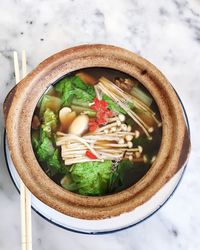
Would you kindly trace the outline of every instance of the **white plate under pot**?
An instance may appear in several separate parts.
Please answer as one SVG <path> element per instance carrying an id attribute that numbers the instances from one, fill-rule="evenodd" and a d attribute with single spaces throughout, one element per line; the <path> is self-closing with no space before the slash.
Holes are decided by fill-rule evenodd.
<path id="1" fill-rule="evenodd" d="M 82 233 L 93 234 L 107 233 L 116 231 L 124 229 L 137 224 L 150 216 L 156 212 L 171 196 L 175 190 L 179 183 L 184 172 L 185 166 L 184 166 L 149 200 L 142 205 L 130 212 L 122 214 L 118 216 L 107 219 L 97 220 L 85 220 L 72 217 L 63 214 L 48 206 L 41 201 L 32 194 L 31 197 L 31 201 L 32 207 L 36 212 L 49 221 L 59 226 L 69 230 Z M 5 155 L 8 169 L 12 179 L 19 192 L 20 178 L 15 168 L 10 155 L 7 143 L 5 138 Z"/>
<path id="2" fill-rule="evenodd" d="M 41 201 L 32 194 L 31 197 L 31 201 L 32 207 L 37 213 L 50 222 L 58 226 L 71 231 L 76 232 L 88 234 L 99 234 L 110 233 L 125 229 L 135 225 L 143 221 L 148 218 L 161 208 L 166 202 L 173 194 L 179 184 L 185 170 L 186 163 L 152 198 L 143 204 L 132 211 L 127 213 L 122 214 L 118 216 L 106 219 L 98 220 L 85 220 L 72 217 L 63 214 L 48 206 Z M 15 168 L 11 158 L 7 143 L 6 136 L 5 134 L 4 139 L 4 147 L 5 157 L 9 173 L 16 187 L 19 191 L 20 182 L 20 178 Z M 185 116 L 186 123 L 189 131 L 189 126 L 187 118 L 185 111 L 184 106 L 182 105 Z M 180 103 L 181 101 L 179 97 Z"/>

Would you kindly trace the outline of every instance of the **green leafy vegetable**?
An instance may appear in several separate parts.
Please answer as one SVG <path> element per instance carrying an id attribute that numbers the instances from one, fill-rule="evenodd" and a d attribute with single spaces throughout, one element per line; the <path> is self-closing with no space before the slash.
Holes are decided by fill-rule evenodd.
<path id="1" fill-rule="evenodd" d="M 47 136 L 46 133 L 41 126 L 39 134 L 39 143 L 40 145 Z"/>
<path id="2" fill-rule="evenodd" d="M 134 163 L 128 160 L 122 160 L 119 164 L 115 172 L 112 173 L 109 184 L 109 193 L 118 192 L 127 188 L 131 186 L 144 176 L 144 175 L 148 170 L 150 166 L 150 164 L 145 163 L 141 165 L 141 163 Z"/>
<path id="3" fill-rule="evenodd" d="M 89 108 L 89 103 L 91 102 L 83 102 L 83 100 L 81 99 L 73 98 L 72 101 L 72 105 L 79 106 L 87 108 Z"/>
<path id="4" fill-rule="evenodd" d="M 36 134 L 32 133 L 32 141 L 33 147 L 36 153 L 36 156 L 46 172 L 48 172 L 48 174 L 52 176 L 56 174 L 57 173 L 66 173 L 66 169 L 59 157 L 59 152 L 54 145 L 54 136 L 53 131 L 56 129 L 57 125 L 57 118 L 54 112 L 47 108 L 44 113 L 43 116 L 43 122 L 40 128 L 40 132 Z"/>
<path id="5" fill-rule="evenodd" d="M 55 89 L 57 91 L 61 94 L 61 99 L 63 107 L 64 106 L 68 106 L 70 105 L 74 95 L 73 94 L 73 88 L 71 78 L 64 78 L 64 79 L 60 81 L 60 82 L 56 84 Z"/>
<path id="6" fill-rule="evenodd" d="M 65 106 L 70 106 L 73 98 L 74 96 L 74 91 L 73 91 L 71 82 L 68 82 L 65 86 L 64 91 L 62 95 L 62 105 Z"/>
<path id="7" fill-rule="evenodd" d="M 109 190 L 110 192 L 119 191 L 125 188 L 127 178 L 130 174 L 130 169 L 131 171 L 134 167 L 134 163 L 128 160 L 124 160 L 120 162 L 115 172 L 112 173 L 110 180 L 109 186 Z"/>
<path id="8" fill-rule="evenodd" d="M 95 92 L 94 87 L 85 83 L 81 79 L 79 76 L 74 76 L 72 80 L 72 82 L 76 88 L 82 89 L 82 90 L 86 91 L 89 95 L 93 96 L 94 99 L 95 95 Z"/>
<path id="9" fill-rule="evenodd" d="M 151 106 L 153 99 L 146 93 L 137 86 L 134 86 L 131 91 L 130 93 L 134 96 L 140 100 L 145 104 L 148 106 Z"/>
<path id="10" fill-rule="evenodd" d="M 85 86 L 87 86 L 87 90 L 86 90 L 88 94 L 94 98 L 96 95 L 95 91 L 93 86 L 87 85 Z"/>
<path id="11" fill-rule="evenodd" d="M 67 172 L 67 168 L 63 165 L 65 164 L 62 164 L 59 158 L 59 153 L 58 149 L 56 149 L 53 154 L 48 160 L 47 162 L 50 169 L 51 169 L 51 173 L 54 174 L 58 172 L 61 173 L 65 173 Z"/>
<path id="12" fill-rule="evenodd" d="M 57 97 L 48 95 L 44 95 L 40 101 L 39 102 L 38 106 L 40 109 L 40 116 L 42 116 L 45 111 L 45 110 L 49 108 L 50 109 L 56 113 L 58 112 L 61 106 L 61 99 Z"/>
<path id="13" fill-rule="evenodd" d="M 61 186 L 70 191 L 73 191 L 74 192 L 78 190 L 78 188 L 76 184 L 77 183 L 74 183 L 71 177 L 72 176 L 68 174 L 66 175 L 62 178 L 60 182 Z"/>
<path id="14" fill-rule="evenodd" d="M 34 150 L 38 150 L 37 149 L 40 143 L 39 142 L 39 137 L 38 132 L 34 131 L 33 133 L 32 131 L 32 135 L 31 139 Z"/>
<path id="15" fill-rule="evenodd" d="M 102 99 L 106 101 L 108 104 L 108 108 L 113 111 L 119 113 L 126 114 L 126 111 L 123 109 L 113 101 L 106 95 L 104 94 L 102 97 Z"/>
<path id="16" fill-rule="evenodd" d="M 132 102 L 126 101 L 128 102 L 126 102 L 130 109 L 134 109 L 135 107 L 134 103 Z"/>
<path id="17" fill-rule="evenodd" d="M 46 132 L 46 133 L 50 138 L 51 136 L 51 132 L 55 130 L 57 126 L 57 118 L 54 112 L 47 108 L 45 112 L 44 113 L 43 118 L 44 116 L 44 121 L 41 127 L 42 127 L 44 132 Z"/>
<path id="18" fill-rule="evenodd" d="M 37 155 L 40 161 L 47 161 L 49 157 L 51 157 L 54 153 L 55 150 L 51 140 L 47 137 L 45 137 L 42 142 L 38 147 L 37 151 Z"/>
<path id="19" fill-rule="evenodd" d="M 75 77 L 67 77 L 58 82 L 55 86 L 55 90 L 61 95 L 62 105 L 65 106 L 70 106 L 72 102 L 73 98 L 76 98 L 83 102 L 91 102 L 95 96 L 95 91 L 93 87 L 86 84 L 77 76 L 73 76 Z"/>
<path id="20" fill-rule="evenodd" d="M 105 161 L 103 162 L 90 162 L 80 163 L 74 164 L 71 168 L 71 175 L 73 182 L 74 183 L 75 183 L 78 188 L 77 192 L 83 195 L 101 195 L 105 194 L 108 190 L 108 187 L 111 174 L 112 162 L 110 161 Z"/>
<path id="21" fill-rule="evenodd" d="M 133 139 L 133 142 L 132 140 L 134 148 L 136 146 L 143 146 L 147 145 L 151 143 L 151 139 L 150 141 L 146 136 L 147 135 L 141 135 L 140 137 Z"/>
<path id="22" fill-rule="evenodd" d="M 54 88 L 59 94 L 63 94 L 65 88 L 67 87 L 69 88 L 72 82 L 71 83 L 72 77 L 66 77 L 64 78 L 55 84 Z"/>
<path id="23" fill-rule="evenodd" d="M 88 87 L 87 86 L 80 78 L 79 76 L 74 76 L 72 79 L 72 83 L 73 83 L 75 87 L 83 90 L 87 90 Z"/>
<path id="24" fill-rule="evenodd" d="M 43 128 L 41 128 L 40 131 L 40 135 L 39 142 L 37 139 L 37 148 L 34 148 L 36 153 L 36 155 L 40 163 L 42 163 L 42 166 L 44 166 L 44 169 L 48 170 L 51 172 L 49 174 L 52 176 L 56 174 L 57 173 L 61 173 L 66 174 L 67 170 L 67 169 L 64 165 L 60 159 L 59 155 L 59 151 L 56 148 L 53 143 L 52 138 L 50 139 L 47 135 Z M 32 141 L 36 139 L 32 137 Z"/>
<path id="25" fill-rule="evenodd" d="M 85 114 L 86 114 L 90 117 L 95 117 L 97 112 L 96 111 L 89 108 L 78 106 L 73 105 L 72 104 L 71 109 L 77 113 L 78 114 L 82 113 L 83 111 L 84 113 Z"/>
<path id="26" fill-rule="evenodd" d="M 92 102 L 94 98 L 94 95 L 92 95 L 85 91 L 81 89 L 75 88 L 77 89 L 74 89 L 73 93 L 76 98 L 80 99 L 85 102 Z"/>

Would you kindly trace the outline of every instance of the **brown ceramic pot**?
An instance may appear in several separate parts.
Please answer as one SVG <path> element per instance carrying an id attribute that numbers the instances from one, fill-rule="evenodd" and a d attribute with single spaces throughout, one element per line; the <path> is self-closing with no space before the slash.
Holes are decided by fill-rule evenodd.
<path id="1" fill-rule="evenodd" d="M 100 219 L 118 215 L 125 212 L 131 211 L 148 200 L 184 165 L 187 160 L 190 149 L 190 143 L 189 134 L 184 117 L 182 107 L 178 98 L 174 90 L 168 81 L 159 70 L 148 61 L 129 51 L 117 47 L 105 45 L 84 45 L 64 50 L 50 57 L 41 63 L 14 88 L 7 97 L 4 104 L 4 109 L 6 124 L 6 130 L 9 148 L 13 162 L 20 176 L 30 191 L 39 199 L 51 207 L 67 215 L 85 219 Z M 32 148 L 30 135 L 32 118 L 37 102 L 48 86 L 56 81 L 64 75 L 70 72 L 87 67 L 106 67 L 122 71 L 137 79 L 149 90 L 156 102 L 159 108 L 163 125 L 161 146 L 156 159 L 147 174 L 134 185 L 125 190 L 115 194 L 99 197 L 88 197 L 79 195 L 65 190 L 52 181 L 44 172 L 40 166 L 36 158 Z"/>

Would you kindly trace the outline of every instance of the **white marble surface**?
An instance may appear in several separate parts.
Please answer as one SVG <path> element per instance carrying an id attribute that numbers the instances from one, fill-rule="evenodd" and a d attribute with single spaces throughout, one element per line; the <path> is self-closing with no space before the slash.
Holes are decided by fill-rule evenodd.
<path id="1" fill-rule="evenodd" d="M 0 0 L 0 99 L 1 107 L 6 94 L 14 84 L 12 54 L 13 50 L 21 51 L 24 47 L 28 54 L 28 65 L 30 70 L 42 60 L 51 54 L 62 49 L 82 43 L 106 43 L 121 46 L 140 54 L 158 66 L 173 84 L 180 96 L 186 108 L 191 126 L 192 140 L 192 151 L 188 167 L 182 182 L 175 194 L 165 206 L 155 215 L 141 224 L 133 228 L 113 234 L 101 236 L 92 236 L 76 234 L 61 229 L 47 222 L 33 212 L 33 249 L 42 250 L 62 250 L 71 249 L 76 250 L 89 249 L 104 250 L 108 249 L 123 250 L 158 250 L 178 249 L 185 250 L 198 250 L 200 243 L 200 173 L 199 169 L 200 153 L 200 71 L 200 0 L 162 0 L 158 1 L 138 0 L 108 0 L 79 1 L 59 0 Z M 3 151 L 1 142 L 0 158 L 0 250 L 20 249 L 20 225 L 19 196 L 10 179 L 4 162 Z M 0 116 L 2 136 L 3 121 L 1 111 Z"/>

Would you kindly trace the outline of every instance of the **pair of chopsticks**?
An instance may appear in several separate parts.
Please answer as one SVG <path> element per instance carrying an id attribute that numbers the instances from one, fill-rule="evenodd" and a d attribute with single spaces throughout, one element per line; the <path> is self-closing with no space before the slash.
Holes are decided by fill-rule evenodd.
<path id="1" fill-rule="evenodd" d="M 20 178 L 20 193 L 21 213 L 21 249 L 24 250 L 32 250 L 32 234 L 31 215 L 31 196 L 29 191 L 24 184 Z M 20 70 L 18 57 L 18 53 L 15 51 L 13 55 L 14 59 L 14 64 L 15 76 L 16 84 L 23 78 L 26 76 L 27 72 L 26 54 L 25 50 L 22 50 L 21 60 L 22 60 L 21 74 L 20 75 Z"/>

